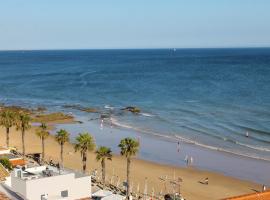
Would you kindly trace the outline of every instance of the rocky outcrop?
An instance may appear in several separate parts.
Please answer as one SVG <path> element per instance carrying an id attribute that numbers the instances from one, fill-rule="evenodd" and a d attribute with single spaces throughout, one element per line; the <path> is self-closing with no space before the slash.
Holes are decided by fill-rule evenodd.
<path id="1" fill-rule="evenodd" d="M 85 107 L 78 105 L 65 105 L 62 107 L 67 108 L 76 109 L 77 110 L 90 113 L 98 113 L 99 111 L 95 108 L 89 107 Z"/>
<path id="2" fill-rule="evenodd" d="M 132 113 L 137 114 L 141 112 L 139 108 L 137 107 L 131 106 L 129 106 L 122 109 L 123 110 L 128 111 Z"/>

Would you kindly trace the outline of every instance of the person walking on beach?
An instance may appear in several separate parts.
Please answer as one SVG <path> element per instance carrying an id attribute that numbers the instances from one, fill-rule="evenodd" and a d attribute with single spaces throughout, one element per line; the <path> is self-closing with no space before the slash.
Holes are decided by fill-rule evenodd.
<path id="1" fill-rule="evenodd" d="M 184 160 L 185 160 L 187 166 L 189 163 L 189 159 L 188 155 L 186 155 Z"/>
<path id="2" fill-rule="evenodd" d="M 190 160 L 190 165 L 194 164 L 193 163 L 193 157 L 191 155 Z"/>
<path id="3" fill-rule="evenodd" d="M 103 122 L 104 122 L 102 118 L 101 120 L 100 129 L 103 130 Z"/>
<path id="4" fill-rule="evenodd" d="M 178 140 L 177 149 L 178 154 L 180 151 L 180 142 Z"/>
<path id="5" fill-rule="evenodd" d="M 110 119 L 110 128 L 113 128 L 113 124 L 111 116 Z"/>

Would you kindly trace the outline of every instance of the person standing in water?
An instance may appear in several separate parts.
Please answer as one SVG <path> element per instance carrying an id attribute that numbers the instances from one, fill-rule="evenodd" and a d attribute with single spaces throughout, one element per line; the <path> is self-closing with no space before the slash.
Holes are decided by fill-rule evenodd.
<path id="1" fill-rule="evenodd" d="M 178 140 L 177 149 L 178 154 L 180 151 L 180 142 Z"/>
<path id="2" fill-rule="evenodd" d="M 184 160 L 185 160 L 187 167 L 189 163 L 189 159 L 188 155 L 186 155 Z"/>
<path id="3" fill-rule="evenodd" d="M 103 130 L 103 126 L 104 120 L 102 119 L 101 118 L 100 129 Z"/>
<path id="4" fill-rule="evenodd" d="M 192 155 L 190 158 L 190 165 L 192 165 L 194 160 L 193 159 Z"/>

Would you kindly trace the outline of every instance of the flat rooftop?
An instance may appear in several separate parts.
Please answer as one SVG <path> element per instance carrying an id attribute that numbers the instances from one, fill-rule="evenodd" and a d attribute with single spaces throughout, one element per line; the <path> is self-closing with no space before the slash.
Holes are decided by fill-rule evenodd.
<path id="1" fill-rule="evenodd" d="M 77 178 L 88 176 L 89 175 L 83 174 L 83 173 L 67 169 L 63 169 L 59 170 L 58 168 L 51 166 L 37 166 L 35 167 L 27 168 L 23 171 L 22 178 L 22 179 L 27 180 L 37 179 L 50 177 L 55 176 L 57 176 L 69 174 L 74 174 L 76 179 Z"/>

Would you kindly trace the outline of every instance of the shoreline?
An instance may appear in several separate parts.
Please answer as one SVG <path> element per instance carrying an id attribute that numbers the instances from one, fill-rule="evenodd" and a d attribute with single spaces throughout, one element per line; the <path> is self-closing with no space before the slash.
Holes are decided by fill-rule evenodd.
<path id="1" fill-rule="evenodd" d="M 147 177 L 148 187 L 148 194 L 150 194 L 154 188 L 155 194 L 159 193 L 160 191 L 165 192 L 165 187 L 160 178 L 167 176 L 168 180 L 174 177 L 180 177 L 184 180 L 181 186 L 181 191 L 186 199 L 195 200 L 199 198 L 203 200 L 220 199 L 227 197 L 248 193 L 261 189 L 261 185 L 247 181 L 243 181 L 232 177 L 227 176 L 214 172 L 206 171 L 188 166 L 187 168 L 157 163 L 143 160 L 135 157 L 132 161 L 131 177 L 135 191 L 139 183 L 140 187 L 140 192 L 144 191 L 145 176 Z M 125 178 L 126 161 L 123 157 L 114 154 L 113 161 L 107 161 L 107 174 L 110 178 L 113 174 L 119 176 L 121 183 Z M 81 170 L 81 158 L 79 153 L 75 153 L 71 143 L 66 143 L 64 151 L 64 165 L 69 168 Z M 28 153 L 41 152 L 41 147 L 39 138 L 34 135 L 35 127 L 26 132 L 26 152 Z M 45 152 L 47 160 L 52 159 L 55 161 L 59 160 L 59 146 L 51 135 L 45 142 Z M 21 143 L 20 132 L 18 132 L 12 127 L 10 137 L 11 146 L 16 146 L 20 150 Z M 100 163 L 96 162 L 93 153 L 89 153 L 88 167 L 87 171 L 89 172 L 97 168 L 100 173 Z M 5 141 L 5 130 L 0 127 L 0 135 L 1 141 L 0 145 L 4 145 Z M 203 181 L 205 177 L 209 177 L 209 185 L 204 185 L 198 182 Z M 172 188 L 168 183 L 166 192 L 172 192 Z"/>
<path id="2" fill-rule="evenodd" d="M 188 139 L 181 136 L 175 135 L 170 136 L 168 135 L 163 135 L 153 132 L 147 131 L 143 131 L 128 125 L 124 125 L 115 120 L 113 123 L 113 125 L 114 125 L 120 129 L 125 129 L 140 132 L 141 134 L 148 135 L 158 138 L 159 138 L 162 140 L 167 140 L 172 142 L 177 140 L 178 141 L 184 143 L 188 145 L 193 145 L 204 148 L 209 150 L 216 151 L 227 154 L 230 154 L 234 156 L 237 156 L 249 159 L 254 159 L 256 160 L 270 162 L 270 159 L 268 159 L 256 156 L 248 155 L 242 153 L 238 153 L 224 149 L 208 145 L 203 144 L 199 142 Z"/>
<path id="3" fill-rule="evenodd" d="M 270 162 L 262 160 L 260 160 L 226 152 L 208 149 L 197 145 L 186 143 L 180 143 L 180 152 L 177 152 L 177 141 L 170 139 L 163 138 L 161 139 L 156 136 L 148 134 L 141 134 L 136 131 L 133 131 L 129 129 L 105 126 L 100 130 L 99 124 L 91 121 L 87 121 L 87 117 L 81 117 L 78 119 L 84 123 L 80 124 L 72 124 L 74 125 L 65 124 L 56 126 L 57 129 L 63 128 L 74 134 L 70 136 L 73 138 L 80 132 L 87 130 L 94 136 L 98 144 L 101 144 L 110 147 L 115 152 L 119 152 L 117 145 L 121 139 L 128 136 L 139 139 L 141 144 L 141 150 L 138 155 L 138 158 L 158 163 L 171 165 L 175 166 L 186 167 L 185 159 L 186 155 L 194 157 L 194 162 L 193 166 L 199 169 L 221 173 L 225 175 L 238 178 L 244 180 L 252 181 L 261 184 L 270 185 L 270 176 L 268 173 Z"/>
<path id="4" fill-rule="evenodd" d="M 244 157 L 250 159 L 255 159 L 261 161 L 265 161 L 270 163 L 270 159 L 261 157 L 254 155 L 245 154 L 240 152 L 231 151 L 228 149 L 218 147 L 209 145 L 187 138 L 184 137 L 176 134 L 171 135 L 158 133 L 152 131 L 142 130 L 138 128 L 128 125 L 120 123 L 119 121 L 113 118 L 112 123 L 114 125 L 117 127 L 124 129 L 135 131 L 141 133 L 141 134 L 150 135 L 154 137 L 159 138 L 162 140 L 167 140 L 177 142 L 179 141 L 188 145 L 194 145 L 211 150 L 216 151 L 218 151 L 222 153 L 227 153 L 236 156 Z M 255 150 L 261 150 L 266 152 L 270 152 L 270 150 L 268 149 L 259 149 L 252 146 L 247 146 L 249 145 L 238 143 L 240 142 L 232 141 L 233 142 L 242 146 L 245 146 Z M 222 140 L 226 141 L 226 138 Z"/>
<path id="5" fill-rule="evenodd" d="M 184 138 L 173 135 L 161 135 L 147 131 L 145 132 L 131 126 L 126 126 L 112 117 L 111 126 L 107 120 L 101 128 L 99 123 L 98 118 L 88 118 L 91 116 L 95 116 L 101 112 L 94 108 L 87 107 L 61 106 L 64 108 L 53 110 L 49 108 L 41 106 L 36 108 L 31 107 L 7 105 L 2 105 L 0 108 L 9 107 L 13 109 L 25 110 L 31 113 L 34 120 L 33 126 L 36 126 L 40 121 L 47 123 L 50 132 L 54 134 L 59 129 L 63 128 L 68 130 L 71 134 L 70 139 L 73 141 L 79 132 L 89 131 L 97 141 L 98 144 L 110 147 L 115 155 L 119 152 L 118 144 L 121 139 L 125 137 L 132 137 L 140 140 L 142 152 L 141 150 L 137 157 L 143 160 L 176 167 L 186 167 L 186 160 L 187 156 L 193 159 L 194 162 L 192 166 L 200 170 L 204 170 L 223 174 L 227 176 L 233 177 L 243 180 L 255 182 L 259 184 L 270 185 L 270 175 L 268 174 L 268 170 L 270 163 L 268 160 L 260 159 L 229 151 L 220 150 L 217 148 L 208 148 L 203 145 L 199 145 L 195 142 L 190 142 Z M 161 149 L 165 149 L 164 153 Z"/>
<path id="6" fill-rule="evenodd" d="M 56 109 L 49 107 L 42 107 L 44 106 L 37 107 L 33 106 L 29 107 L 25 105 L 21 104 L 15 104 L 15 106 L 12 104 L 3 104 L 2 108 L 3 107 L 13 107 L 33 111 L 33 116 L 41 114 L 45 116 L 45 121 L 41 119 L 39 122 L 42 121 L 50 124 L 51 121 L 54 124 L 73 124 L 80 123 L 78 124 L 87 123 L 95 123 L 95 120 L 98 120 L 100 116 L 106 109 L 111 109 L 115 107 L 105 105 L 105 110 L 102 110 L 102 108 L 94 107 L 85 107 L 78 104 L 67 104 L 60 106 Z M 118 119 L 111 117 L 111 123 L 114 129 L 123 129 L 127 132 L 138 132 L 138 135 L 143 134 L 141 135 L 152 136 L 158 139 L 184 143 L 188 145 L 193 145 L 207 149 L 223 153 L 227 153 L 236 156 L 243 157 L 249 159 L 256 159 L 260 161 L 265 161 L 270 163 L 270 158 L 261 157 L 255 154 L 247 153 L 243 153 L 242 151 L 232 150 L 214 145 L 201 142 L 196 139 L 189 138 L 175 133 L 171 135 L 166 133 L 166 131 L 160 133 L 142 129 L 123 123 Z M 258 151 L 269 152 L 270 150 L 262 148 L 255 147 L 251 145 L 240 143 L 231 139 L 223 138 L 224 142 L 230 141 L 243 147 L 251 149 Z M 140 113 L 140 115 L 145 116 L 152 116 L 152 114 L 146 113 Z M 44 111 L 37 112 L 39 108 L 44 109 Z M 109 126 L 109 122 L 106 123 L 108 124 L 104 123 L 104 127 Z M 89 119 L 90 116 L 93 116 L 93 113 L 95 117 Z M 77 120 L 78 118 L 82 118 L 82 120 Z M 109 113 L 111 110 L 107 110 Z M 117 109 L 124 110 L 119 108 Z M 0 106 L 1 109 L 1 103 Z M 49 119 L 52 118 L 52 120 Z"/>

